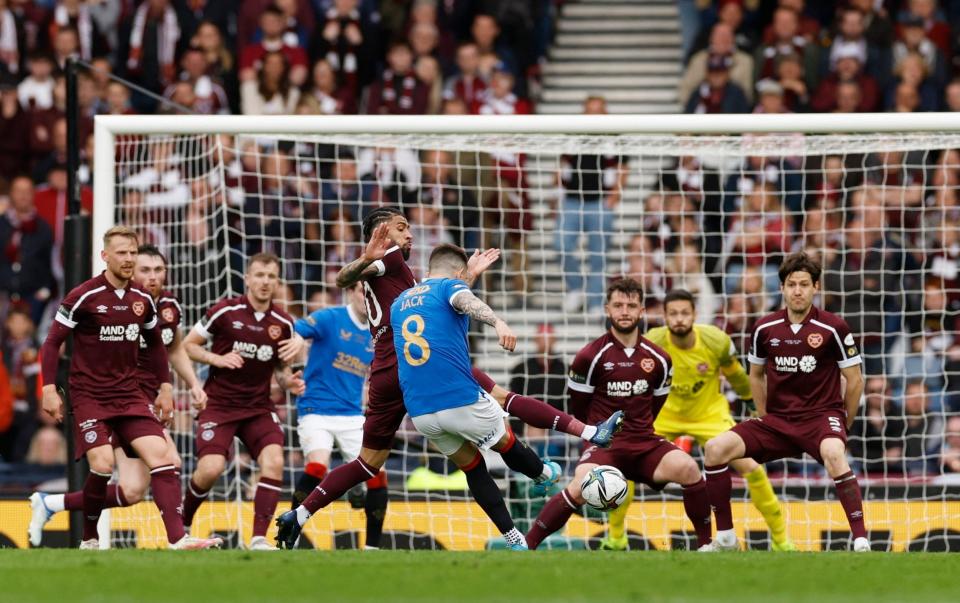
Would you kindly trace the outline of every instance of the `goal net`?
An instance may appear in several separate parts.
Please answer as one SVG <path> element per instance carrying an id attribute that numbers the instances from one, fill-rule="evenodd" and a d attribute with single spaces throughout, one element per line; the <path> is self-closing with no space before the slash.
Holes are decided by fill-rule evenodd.
<path id="1" fill-rule="evenodd" d="M 865 356 L 866 398 L 849 440 L 850 462 L 861 479 L 868 528 L 875 546 L 892 550 L 960 549 L 960 211 L 960 135 L 899 115 L 897 124 L 806 119 L 819 117 L 783 115 L 705 121 L 671 116 L 458 119 L 284 118 L 97 118 L 95 238 L 116 221 L 132 226 L 169 259 L 168 286 L 182 302 L 185 331 L 220 297 L 242 293 L 244 259 L 263 249 L 283 258 L 281 303 L 295 316 L 342 301 L 333 276 L 362 250 L 359 221 L 371 208 L 395 204 L 409 216 L 415 241 L 409 263 L 419 279 L 431 247 L 442 242 L 503 249 L 502 260 L 478 283 L 479 293 L 521 336 L 516 354 L 501 351 L 491 330 L 473 326 L 473 362 L 503 385 L 565 407 L 565 366 L 582 346 L 603 333 L 602 292 L 611 279 L 629 275 L 644 284 L 647 327 L 662 324 L 662 297 L 671 288 L 687 288 L 697 297 L 697 321 L 718 326 L 730 335 L 745 365 L 746 339 L 754 320 L 780 306 L 777 264 L 789 251 L 806 250 L 821 260 L 825 270 L 817 303 L 847 319 Z M 397 437 L 387 469 L 391 496 L 383 547 L 479 549 L 497 541 L 497 531 L 470 499 L 464 482 L 407 422 Z M 803 550 L 846 548 L 850 533 L 830 479 L 811 457 L 769 463 L 766 467 L 785 512 L 790 537 Z M 194 534 L 226 533 L 236 545 L 249 540 L 257 467 L 238 443 L 228 469 L 195 519 Z M 626 524 L 632 548 L 689 548 L 695 539 L 674 485 L 658 493 L 639 485 Z M 322 549 L 363 544 L 364 513 L 341 501 L 315 515 L 304 534 L 311 545 Z M 162 525 L 152 504 L 112 512 L 114 546 L 159 546 L 163 541 Z M 488 459 L 520 528 L 526 529 L 544 501 L 529 497 L 527 479 L 509 473 L 495 455 Z M 769 547 L 766 524 L 735 477 L 735 526 L 750 548 Z M 562 465 L 571 476 L 581 444 L 568 436 L 517 427 L 532 445 Z M 593 547 L 607 530 L 603 513 L 576 515 L 550 546 Z M 292 400 L 274 395 L 287 434 L 285 493 L 303 469 Z M 194 466 L 194 425 L 184 391 L 174 435 L 184 462 L 184 485 Z M 735 418 L 745 412 L 732 392 L 727 392 Z M 697 442 L 680 440 L 701 461 Z"/>

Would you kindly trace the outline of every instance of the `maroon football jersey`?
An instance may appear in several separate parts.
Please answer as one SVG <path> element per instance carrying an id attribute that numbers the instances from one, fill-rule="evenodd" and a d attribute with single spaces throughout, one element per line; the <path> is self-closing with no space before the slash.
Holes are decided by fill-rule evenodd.
<path id="1" fill-rule="evenodd" d="M 272 375 L 279 362 L 278 349 L 280 342 L 291 337 L 293 330 L 293 320 L 287 313 L 272 304 L 267 312 L 255 312 L 245 295 L 222 300 L 210 308 L 194 328 L 199 334 L 212 341 L 211 352 L 221 355 L 236 352 L 245 359 L 241 369 L 225 369 L 211 366 L 204 388 L 208 396 L 208 407 L 248 410 L 253 408 L 272 409 L 273 405 L 270 399 L 270 387 Z"/>
<path id="2" fill-rule="evenodd" d="M 164 345 L 169 349 L 174 341 L 176 334 L 180 327 L 182 312 L 178 301 L 171 293 L 164 291 L 156 301 L 158 323 L 157 327 Z M 160 386 L 159 378 L 150 369 L 148 361 L 145 355 L 141 354 L 138 364 L 138 378 L 146 391 L 158 391 Z M 142 336 L 140 342 L 140 349 L 144 350 L 147 344 Z"/>
<path id="3" fill-rule="evenodd" d="M 626 348 L 608 331 L 601 337 L 588 344 L 576 356 L 570 367 L 567 386 L 573 391 L 591 395 L 588 416 L 588 423 L 596 423 L 606 419 L 616 410 L 624 410 L 625 416 L 622 432 L 614 439 L 613 447 L 618 448 L 623 445 L 653 439 L 662 439 L 654 433 L 652 408 L 654 397 L 665 396 L 670 392 L 672 373 L 672 363 L 668 353 L 641 336 L 635 348 Z"/>
<path id="4" fill-rule="evenodd" d="M 840 369 L 860 364 L 861 358 L 853 337 L 846 322 L 838 316 L 813 306 L 802 323 L 791 324 L 785 308 L 759 320 L 753 330 L 748 358 L 750 363 L 765 366 L 767 395 L 765 412 L 790 418 L 806 419 L 830 410 L 844 411 L 844 404 L 840 387 Z"/>
<path id="5" fill-rule="evenodd" d="M 371 370 L 376 371 L 396 365 L 397 362 L 391 326 L 390 307 L 399 294 L 415 285 L 416 281 L 398 246 L 394 246 L 388 250 L 383 258 L 372 264 L 378 268 L 378 273 L 363 282 L 365 303 L 367 310 L 369 326 L 375 348 L 374 358 Z"/>
<path id="6" fill-rule="evenodd" d="M 158 321 L 153 298 L 131 279 L 124 289 L 115 289 L 102 273 L 71 290 L 63 301 L 56 315 L 56 321 L 73 330 L 74 349 L 70 367 L 69 384 L 73 395 L 81 394 L 100 400 L 126 398 L 136 395 L 138 401 L 141 396 L 137 378 L 137 371 L 141 334 L 143 330 L 156 328 Z"/>

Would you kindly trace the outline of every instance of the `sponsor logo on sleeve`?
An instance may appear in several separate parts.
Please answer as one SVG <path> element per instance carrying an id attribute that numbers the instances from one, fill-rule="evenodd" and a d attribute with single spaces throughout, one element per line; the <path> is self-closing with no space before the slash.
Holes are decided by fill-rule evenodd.
<path id="1" fill-rule="evenodd" d="M 133 302 L 131 306 L 132 311 L 138 316 L 142 316 L 145 311 L 145 306 L 144 302 L 138 300 Z"/>
<path id="2" fill-rule="evenodd" d="M 843 341 L 844 345 L 849 346 L 854 346 L 855 343 L 853 335 L 849 332 L 844 339 Z"/>
<path id="3" fill-rule="evenodd" d="M 568 373 L 568 378 L 572 381 L 576 383 L 585 384 L 586 382 L 586 377 L 577 373 L 571 369 Z"/>
<path id="4" fill-rule="evenodd" d="M 811 333 L 807 338 L 807 343 L 810 347 L 815 349 L 820 347 L 823 342 L 823 336 L 819 333 Z"/>

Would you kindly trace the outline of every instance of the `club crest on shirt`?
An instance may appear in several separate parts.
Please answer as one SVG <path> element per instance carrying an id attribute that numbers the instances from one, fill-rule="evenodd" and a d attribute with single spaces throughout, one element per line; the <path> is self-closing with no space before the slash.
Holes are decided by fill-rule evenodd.
<path id="1" fill-rule="evenodd" d="M 144 302 L 140 301 L 134 301 L 131 306 L 132 311 L 138 316 L 142 316 L 145 310 L 145 306 Z"/>
<path id="2" fill-rule="evenodd" d="M 164 308 L 161 313 L 162 318 L 166 322 L 173 322 L 175 317 L 174 312 L 172 308 Z"/>
<path id="3" fill-rule="evenodd" d="M 276 340 L 280 338 L 282 334 L 282 330 L 280 326 L 276 325 L 271 325 L 268 329 L 268 334 L 272 339 Z"/>
<path id="4" fill-rule="evenodd" d="M 653 372 L 655 368 L 655 364 L 654 359 L 646 358 L 640 361 L 640 368 L 645 372 L 649 373 Z"/>
<path id="5" fill-rule="evenodd" d="M 811 333 L 807 338 L 807 342 L 809 346 L 813 348 L 817 348 L 821 346 L 823 342 L 823 336 L 818 333 Z"/>
<path id="6" fill-rule="evenodd" d="M 707 374 L 709 370 L 709 366 L 708 364 L 704 362 L 705 363 L 700 363 L 697 365 L 697 369 L 698 373 L 702 375 L 706 375 Z"/>

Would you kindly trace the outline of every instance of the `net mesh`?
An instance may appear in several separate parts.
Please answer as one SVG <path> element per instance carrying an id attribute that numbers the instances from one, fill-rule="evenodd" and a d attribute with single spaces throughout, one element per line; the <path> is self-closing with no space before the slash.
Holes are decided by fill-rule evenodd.
<path id="1" fill-rule="evenodd" d="M 120 136 L 115 151 L 116 220 L 134 227 L 169 257 L 168 286 L 181 301 L 186 329 L 222 296 L 241 294 L 244 258 L 265 249 L 283 258 L 283 303 L 295 317 L 342 300 L 333 280 L 338 270 L 361 252 L 359 220 L 379 205 L 400 205 L 410 218 L 415 241 L 409 263 L 419 279 L 431 247 L 442 242 L 504 249 L 503 259 L 477 284 L 481 295 L 521 336 L 516 354 L 501 351 L 491 331 L 473 327 L 473 361 L 501 384 L 563 407 L 565 365 L 581 347 L 604 331 L 600 294 L 611 278 L 629 274 L 645 286 L 647 327 L 662 324 L 662 297 L 670 287 L 686 287 L 697 296 L 698 322 L 715 324 L 730 334 L 743 358 L 752 323 L 780 304 L 776 266 L 787 252 L 804 249 L 822 259 L 825 269 L 818 303 L 845 318 L 863 346 L 866 374 L 865 403 L 850 436 L 850 460 L 861 478 L 868 526 L 876 545 L 896 550 L 958 547 L 960 451 L 960 207 L 960 134 L 902 134 L 890 135 L 609 136 L 508 134 L 466 135 Z M 498 534 L 436 454 L 408 423 L 397 437 L 388 467 L 391 497 L 384 547 L 479 549 Z M 791 538 L 804 549 L 846 547 L 848 528 L 827 474 L 809 457 L 768 463 L 767 469 L 785 509 Z M 195 521 L 195 533 L 233 534 L 235 544 L 247 541 L 257 469 L 239 445 L 229 467 Z M 634 547 L 685 548 L 695 540 L 675 486 L 659 493 L 640 487 L 626 525 Z M 314 547 L 353 546 L 362 541 L 363 513 L 341 502 L 316 515 L 305 534 Z M 115 545 L 150 545 L 164 542 L 154 507 L 141 505 L 113 512 Z M 501 481 L 519 528 L 526 529 L 543 502 L 528 496 L 525 478 L 507 474 L 497 456 L 486 459 Z M 528 441 L 572 472 L 581 443 L 567 436 L 526 429 Z M 286 426 L 286 492 L 302 469 L 292 403 L 274 388 L 278 411 Z M 764 520 L 738 489 L 734 519 L 750 548 L 768 547 Z M 605 530 L 603 514 L 590 512 L 567 525 L 565 545 L 595 544 Z M 193 425 L 184 392 L 175 433 L 187 480 L 193 467 Z M 729 393 L 735 417 L 743 411 Z"/>

